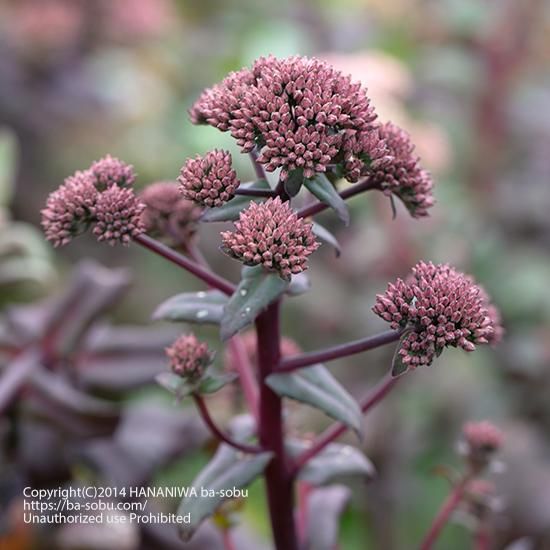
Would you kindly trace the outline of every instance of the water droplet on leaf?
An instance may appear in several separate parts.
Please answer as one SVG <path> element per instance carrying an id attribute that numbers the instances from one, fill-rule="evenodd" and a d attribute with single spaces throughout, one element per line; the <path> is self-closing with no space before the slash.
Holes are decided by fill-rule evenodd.
<path id="1" fill-rule="evenodd" d="M 203 319 L 208 316 L 208 310 L 204 309 L 203 310 L 199 310 L 196 314 L 196 318 L 199 319 Z"/>

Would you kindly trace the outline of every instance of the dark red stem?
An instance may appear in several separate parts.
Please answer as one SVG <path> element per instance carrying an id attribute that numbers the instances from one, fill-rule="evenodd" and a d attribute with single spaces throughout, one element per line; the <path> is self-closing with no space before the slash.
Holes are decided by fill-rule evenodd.
<path id="1" fill-rule="evenodd" d="M 241 188 L 240 188 L 235 191 L 236 196 L 237 195 L 256 197 L 275 197 L 276 195 L 275 191 L 268 189 Z"/>
<path id="2" fill-rule="evenodd" d="M 432 548 L 440 533 L 446 524 L 451 515 L 461 501 L 471 478 L 470 474 L 466 474 L 459 483 L 457 483 L 439 511 L 432 524 L 420 547 L 420 550 L 429 550 Z"/>
<path id="3" fill-rule="evenodd" d="M 257 177 L 260 179 L 266 180 L 266 176 L 265 171 L 263 167 L 257 160 L 258 156 L 256 152 L 257 151 L 251 151 L 249 154 L 249 158 L 250 158 L 254 168 Z"/>
<path id="4" fill-rule="evenodd" d="M 230 436 L 221 431 L 214 422 L 210 414 L 203 398 L 197 394 L 193 394 L 193 397 L 202 418 L 210 430 L 217 438 L 230 446 L 235 448 L 245 453 L 252 454 L 257 454 L 263 452 L 262 448 L 256 446 L 250 445 L 233 440 Z"/>
<path id="5" fill-rule="evenodd" d="M 378 185 L 372 182 L 368 178 L 360 182 L 352 185 L 338 194 L 344 199 L 347 199 L 366 191 L 373 189 L 377 189 Z M 313 216 L 323 211 L 329 207 L 326 203 L 318 202 L 305 207 L 298 212 L 298 217 L 304 218 Z"/>
<path id="6" fill-rule="evenodd" d="M 277 372 L 286 372 L 295 370 L 304 367 L 324 362 L 341 358 L 373 349 L 399 340 L 403 332 L 391 330 L 372 336 L 342 344 L 322 350 L 309 352 L 284 359 L 283 358 Z"/>
<path id="7" fill-rule="evenodd" d="M 176 252 L 169 247 L 144 234 L 134 237 L 134 241 L 146 248 L 152 251 L 191 273 L 211 287 L 217 289 L 230 296 L 234 292 L 236 287 L 230 282 L 186 257 Z"/>
<path id="8" fill-rule="evenodd" d="M 330 427 L 314 441 L 310 448 L 303 452 L 295 461 L 292 473 L 295 476 L 301 468 L 312 458 L 324 449 L 329 444 L 339 437 L 349 429 L 348 426 L 342 423 L 336 423 Z M 392 390 L 400 378 L 393 378 L 389 372 L 367 395 L 361 402 L 361 410 L 365 413 L 375 406 L 378 403 Z"/>
<path id="9" fill-rule="evenodd" d="M 265 479 L 271 523 L 276 550 L 298 550 L 298 543 L 293 512 L 293 479 L 289 471 L 284 445 L 284 433 L 281 398 L 265 383 L 266 378 L 275 371 L 280 359 L 280 338 L 279 315 L 280 304 L 278 300 L 269 306 L 256 320 L 258 358 L 260 382 L 260 422 L 259 429 L 260 443 L 262 447 L 273 452 L 274 456 L 265 471 Z"/>

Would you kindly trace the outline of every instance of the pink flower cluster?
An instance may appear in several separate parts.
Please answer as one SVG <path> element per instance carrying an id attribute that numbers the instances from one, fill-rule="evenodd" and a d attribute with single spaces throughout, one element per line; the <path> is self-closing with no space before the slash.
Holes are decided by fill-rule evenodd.
<path id="1" fill-rule="evenodd" d="M 277 197 L 261 203 L 252 202 L 248 208 L 241 212 L 239 221 L 235 222 L 235 231 L 226 231 L 221 234 L 225 251 L 233 257 L 242 261 L 247 265 L 261 265 L 266 269 L 278 272 L 282 278 L 289 280 L 292 274 L 297 274 L 307 269 L 307 257 L 319 247 L 319 243 L 315 240 L 311 224 L 301 218 L 292 210 L 287 202 L 283 202 Z"/>
<path id="2" fill-rule="evenodd" d="M 234 197 L 236 191 L 240 183 L 232 166 L 232 155 L 227 151 L 216 149 L 205 154 L 188 160 L 182 168 L 178 179 L 182 196 L 187 199 L 203 206 L 212 207 L 220 206 Z"/>
<path id="3" fill-rule="evenodd" d="M 207 367 L 213 362 L 214 354 L 209 349 L 207 344 L 198 340 L 194 334 L 190 333 L 179 337 L 172 345 L 166 349 L 166 353 L 170 361 L 171 368 L 174 373 L 191 382 L 195 382 L 203 376 Z"/>
<path id="4" fill-rule="evenodd" d="M 135 195 L 132 189 L 127 187 L 133 183 L 135 177 L 132 167 L 108 155 L 107 157 L 96 162 L 88 170 L 76 172 L 73 176 L 68 177 L 60 187 L 49 195 L 46 205 L 42 212 L 42 225 L 47 239 L 56 247 L 68 244 L 71 239 L 85 231 L 93 224 L 93 234 L 101 241 L 105 241 L 112 245 L 118 243 L 127 244 L 131 239 L 144 231 L 144 226 L 141 217 L 144 206 Z"/>
<path id="5" fill-rule="evenodd" d="M 373 311 L 383 319 L 389 322 L 394 330 L 406 330 L 398 353 L 403 364 L 409 367 L 414 367 L 431 364 L 434 358 L 447 346 L 460 347 L 467 351 L 474 351 L 477 344 L 486 344 L 494 339 L 495 333 L 499 330 L 498 319 L 491 313 L 487 295 L 472 279 L 448 265 L 420 262 L 413 268 L 411 277 L 406 281 L 399 279 L 394 283 L 389 284 L 385 293 L 377 296 Z"/>
<path id="6" fill-rule="evenodd" d="M 371 166 L 387 160 L 387 150 L 376 129 L 376 115 L 363 88 L 324 61 L 297 56 L 281 59 L 271 56 L 257 60 L 251 68 L 232 73 L 218 85 L 204 91 L 190 111 L 192 123 L 207 123 L 223 131 L 229 131 L 244 152 L 259 150 L 258 160 L 269 172 L 281 168 L 281 179 L 285 181 L 291 171 L 301 169 L 306 179 L 327 170 L 330 164 L 340 164 L 347 179 L 354 181 Z"/>
<path id="7" fill-rule="evenodd" d="M 182 198 L 178 184 L 170 181 L 160 181 L 146 187 L 139 196 L 140 200 L 145 204 L 142 219 L 147 231 L 153 235 L 165 238 L 175 245 L 182 246 L 190 243 L 195 235 L 202 209 L 193 202 Z"/>
<path id="8" fill-rule="evenodd" d="M 428 211 L 435 201 L 433 195 L 433 182 L 429 173 L 420 166 L 420 158 L 413 153 L 415 148 L 410 139 L 409 134 L 394 124 L 390 122 L 379 126 L 380 135 L 386 144 L 389 153 L 393 158 L 392 162 L 383 163 L 371 170 L 370 180 L 377 184 L 386 194 L 393 194 L 400 198 L 413 217 L 423 217 L 428 215 Z"/>
<path id="9" fill-rule="evenodd" d="M 479 422 L 469 422 L 464 425 L 462 431 L 467 444 L 471 451 L 493 452 L 499 449 L 502 445 L 504 441 L 504 435 L 495 425 L 488 421 L 481 421 Z"/>

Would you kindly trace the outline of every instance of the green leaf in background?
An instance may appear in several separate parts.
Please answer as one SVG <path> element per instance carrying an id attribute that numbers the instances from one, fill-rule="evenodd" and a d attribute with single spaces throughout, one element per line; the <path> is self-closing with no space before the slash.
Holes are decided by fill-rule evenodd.
<path id="1" fill-rule="evenodd" d="M 195 531 L 202 522 L 213 514 L 224 501 L 228 500 L 232 496 L 226 496 L 222 491 L 245 488 L 262 473 L 271 459 L 272 453 L 268 452 L 251 455 L 247 455 L 222 444 L 210 462 L 195 479 L 191 485 L 199 493 L 195 495 L 190 492 L 180 503 L 177 513 L 181 517 L 190 514 L 191 523 L 181 525 L 180 534 L 185 541 L 189 540 Z M 201 496 L 201 489 L 209 491 L 209 497 Z"/>
<path id="2" fill-rule="evenodd" d="M 287 290 L 289 283 L 280 278 L 278 274 L 264 270 L 261 266 L 249 267 L 245 266 L 242 271 L 242 279 L 234 293 L 230 298 L 224 309 L 220 331 L 222 340 L 225 341 L 253 322 L 261 312 Z"/>
<path id="3" fill-rule="evenodd" d="M 315 235 L 320 239 L 328 244 L 334 248 L 336 256 L 339 257 L 341 253 L 341 248 L 339 243 L 335 236 L 327 229 L 323 226 L 316 222 L 312 222 L 312 230 Z"/>
<path id="4" fill-rule="evenodd" d="M 294 197 L 300 192 L 301 188 L 304 183 L 303 169 L 295 169 L 290 172 L 284 184 L 284 188 L 286 192 L 290 197 Z"/>
<path id="5" fill-rule="evenodd" d="M 366 457 L 362 451 L 352 446 L 338 443 L 330 443 L 322 451 L 306 463 L 300 471 L 298 478 L 316 486 L 321 486 L 329 484 L 343 477 L 352 476 L 358 476 L 367 479 L 371 479 L 375 476 L 376 471 L 371 461 Z M 308 449 L 305 441 L 290 440 L 287 444 L 290 453 L 295 456 Z"/>
<path id="6" fill-rule="evenodd" d="M 17 143 L 15 134 L 5 127 L 0 127 L 0 207 L 7 207 L 10 201 L 13 192 L 16 168 L 17 164 Z"/>
<path id="7" fill-rule="evenodd" d="M 308 190 L 322 202 L 326 204 L 335 210 L 339 218 L 343 221 L 345 225 L 349 225 L 350 220 L 350 216 L 348 208 L 345 202 L 340 196 L 334 186 L 324 174 L 318 174 L 313 178 L 305 180 L 305 185 Z"/>
<path id="8" fill-rule="evenodd" d="M 238 377 L 237 373 L 225 373 L 212 373 L 205 376 L 200 382 L 198 386 L 198 393 L 205 394 L 209 394 L 217 392 L 221 388 L 237 379 Z"/>
<path id="9" fill-rule="evenodd" d="M 185 397 L 193 393 L 204 394 L 210 394 L 216 392 L 227 384 L 233 381 L 237 378 L 237 374 L 233 373 L 212 373 L 208 372 L 199 380 L 195 383 L 191 383 L 179 376 L 171 372 L 164 372 L 158 374 L 155 378 L 158 384 L 171 393 L 176 397 L 177 403 Z"/>
<path id="10" fill-rule="evenodd" d="M 247 208 L 251 201 L 260 202 L 264 201 L 265 197 L 254 197 L 241 195 L 237 195 L 225 204 L 219 207 L 206 209 L 201 217 L 201 221 L 206 222 L 225 222 L 238 220 L 241 211 Z M 241 184 L 240 188 L 249 189 L 269 190 L 271 188 L 266 180 L 259 180 L 250 184 Z"/>
<path id="11" fill-rule="evenodd" d="M 218 324 L 221 322 L 224 307 L 228 300 L 224 294 L 216 290 L 177 294 L 166 300 L 158 306 L 152 316 L 154 320 L 163 320 L 179 322 L 190 322 L 200 324 Z"/>
<path id="12" fill-rule="evenodd" d="M 333 485 L 328 487 L 318 488 L 311 493 L 308 503 L 308 527 L 306 535 L 306 547 L 310 550 L 332 550 L 338 547 L 338 536 L 340 524 L 340 518 L 351 496 L 351 489 L 340 485 Z"/>
<path id="13" fill-rule="evenodd" d="M 360 408 L 355 400 L 322 364 L 309 367 L 286 373 L 275 373 L 266 378 L 266 382 L 278 395 L 291 398 L 319 409 L 331 417 L 344 423 L 359 434 L 361 429 L 362 415 Z"/>

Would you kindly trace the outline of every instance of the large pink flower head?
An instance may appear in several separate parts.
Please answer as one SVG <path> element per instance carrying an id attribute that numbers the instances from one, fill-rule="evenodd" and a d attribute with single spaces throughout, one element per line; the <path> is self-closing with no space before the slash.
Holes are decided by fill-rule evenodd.
<path id="1" fill-rule="evenodd" d="M 129 244 L 131 238 L 145 232 L 145 227 L 141 218 L 145 205 L 141 203 L 131 189 L 113 186 L 98 195 L 95 210 L 95 225 L 92 231 L 99 241 L 106 241 L 109 245 L 122 244 Z"/>
<path id="2" fill-rule="evenodd" d="M 148 186 L 141 192 L 139 199 L 145 204 L 142 219 L 147 231 L 153 235 L 163 237 L 178 245 L 184 245 L 191 242 L 197 230 L 198 220 L 203 210 L 193 202 L 182 198 L 178 184 L 170 181 L 159 181 Z"/>
<path id="3" fill-rule="evenodd" d="M 220 206 L 234 197 L 236 190 L 240 183 L 232 166 L 232 155 L 227 151 L 216 149 L 205 154 L 188 160 L 182 168 L 178 179 L 182 196 L 187 199 L 203 206 L 214 207 Z"/>
<path id="4" fill-rule="evenodd" d="M 414 367 L 431 364 L 435 356 L 440 354 L 446 346 L 459 347 L 467 351 L 473 351 L 477 344 L 487 344 L 498 327 L 494 327 L 495 318 L 490 314 L 487 295 L 472 279 L 448 265 L 420 262 L 413 268 L 411 277 L 405 281 L 401 279 L 389 284 L 385 293 L 377 296 L 373 311 L 382 318 L 390 323 L 394 330 L 406 330 L 398 354 L 402 363 L 408 367 Z"/>
<path id="5" fill-rule="evenodd" d="M 136 175 L 132 166 L 108 154 L 100 160 L 96 161 L 90 166 L 89 170 L 93 183 L 98 191 L 102 191 L 114 185 L 121 187 L 130 187 L 135 181 Z"/>
<path id="6" fill-rule="evenodd" d="M 207 123 L 223 131 L 229 131 L 244 152 L 259 151 L 259 161 L 269 172 L 281 168 L 281 179 L 285 180 L 291 171 L 301 169 L 306 179 L 326 170 L 332 164 L 340 165 L 345 176 L 352 182 L 373 163 L 385 157 L 386 150 L 376 130 L 376 115 L 363 87 L 322 60 L 296 56 L 282 59 L 270 57 L 257 59 L 251 68 L 232 73 L 218 85 L 204 91 L 190 111 L 192 123 Z"/>
<path id="7" fill-rule="evenodd" d="M 290 207 L 288 202 L 283 202 L 277 197 L 261 203 L 252 202 L 248 208 L 241 212 L 239 221 L 235 222 L 236 231 L 226 231 L 221 234 L 225 251 L 230 255 L 242 261 L 247 265 L 261 265 L 266 269 L 278 272 L 282 278 L 289 280 L 291 275 L 299 273 L 307 269 L 307 257 L 318 248 L 319 244 L 315 239 L 311 224 L 298 216 Z"/>
<path id="8" fill-rule="evenodd" d="M 97 192 L 90 179 L 88 172 L 77 172 L 72 176 L 68 177 L 62 185 L 48 197 L 45 208 L 41 211 L 42 217 L 42 225 L 47 240 L 51 242 L 56 247 L 68 244 L 72 238 L 85 231 L 88 227 L 92 220 L 97 196 Z"/>
<path id="9" fill-rule="evenodd" d="M 166 353 L 170 361 L 171 368 L 174 373 L 194 383 L 203 376 L 207 367 L 213 362 L 214 354 L 209 349 L 207 344 L 198 340 L 194 334 L 190 333 L 179 337 L 170 347 L 166 349 Z"/>
<path id="10" fill-rule="evenodd" d="M 386 144 L 389 154 L 394 159 L 390 162 L 382 163 L 371 169 L 370 179 L 380 187 L 386 194 L 393 194 L 400 198 L 413 217 L 423 217 L 428 215 L 428 210 L 434 203 L 433 190 L 433 182 L 429 173 L 420 166 L 420 159 L 414 152 L 414 147 L 407 132 L 392 123 L 388 122 L 380 126 L 379 131 Z"/>

